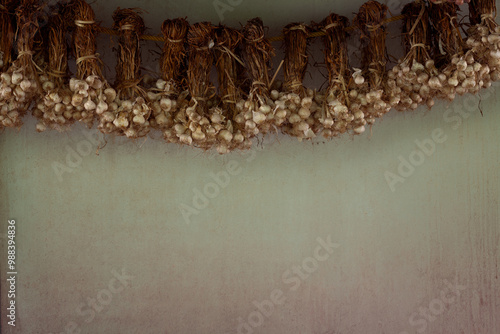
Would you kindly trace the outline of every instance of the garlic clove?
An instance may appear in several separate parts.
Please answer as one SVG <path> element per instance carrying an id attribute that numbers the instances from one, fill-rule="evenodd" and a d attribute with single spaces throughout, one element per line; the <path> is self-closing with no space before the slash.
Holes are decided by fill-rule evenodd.
<path id="1" fill-rule="evenodd" d="M 12 84 L 17 85 L 19 85 L 23 79 L 23 74 L 19 72 L 14 72 L 12 75 L 11 80 Z"/>
<path id="2" fill-rule="evenodd" d="M 74 94 L 72 98 L 71 104 L 76 107 L 81 105 L 83 102 L 83 96 L 79 94 Z"/>
<path id="3" fill-rule="evenodd" d="M 11 77 L 9 73 L 3 72 L 0 75 L 0 80 L 1 80 L 3 84 L 8 85 L 12 84 L 11 83 Z"/>
<path id="4" fill-rule="evenodd" d="M 267 114 L 271 112 L 271 107 L 267 105 L 262 105 L 261 107 L 260 105 L 259 112 L 260 112 L 264 114 Z"/>
<path id="5" fill-rule="evenodd" d="M 137 115 L 133 117 L 133 122 L 139 124 L 144 125 L 146 121 L 143 115 Z"/>
<path id="6" fill-rule="evenodd" d="M 251 120 L 247 120 L 245 123 L 245 129 L 250 130 L 252 130 L 256 128 L 256 124 L 255 122 Z"/>
<path id="7" fill-rule="evenodd" d="M 303 107 L 299 109 L 298 114 L 302 119 L 306 119 L 310 117 L 311 113 L 311 111 L 307 108 L 306 108 Z"/>
<path id="8" fill-rule="evenodd" d="M 357 75 L 359 76 L 354 77 L 355 84 L 357 85 L 361 85 L 365 82 L 365 78 L 361 75 Z"/>
<path id="9" fill-rule="evenodd" d="M 293 113 L 289 118 L 289 122 L 293 124 L 298 123 L 303 119 L 298 115 L 299 114 Z"/>
<path id="10" fill-rule="evenodd" d="M 37 123 L 36 126 L 36 131 L 38 132 L 42 132 L 46 130 L 48 128 L 42 123 Z"/>
<path id="11" fill-rule="evenodd" d="M 245 121 L 245 119 L 243 115 L 241 114 L 239 114 L 234 117 L 234 121 L 239 124 L 243 124 Z"/>
<path id="12" fill-rule="evenodd" d="M 106 101 L 107 103 L 111 103 L 111 102 L 115 101 L 117 95 L 116 91 L 112 88 L 107 88 L 104 90 L 104 94 L 106 97 Z"/>
<path id="13" fill-rule="evenodd" d="M 354 132 L 357 134 L 361 134 L 361 133 L 365 132 L 365 127 L 363 126 L 359 126 L 361 127 L 354 128 Z"/>
<path id="14" fill-rule="evenodd" d="M 21 89 L 26 92 L 31 88 L 31 82 L 27 79 L 25 79 L 21 81 L 20 84 Z"/>
<path id="15" fill-rule="evenodd" d="M 219 138 L 227 142 L 229 142 L 233 139 L 233 135 L 230 131 L 226 130 L 222 130 L 219 134 Z"/>
<path id="16" fill-rule="evenodd" d="M 192 139 L 199 141 L 204 140 L 206 137 L 205 133 L 201 130 L 201 127 L 198 127 L 192 134 Z"/>
<path id="17" fill-rule="evenodd" d="M 221 114 L 217 112 L 216 112 L 214 113 L 210 116 L 210 119 L 213 124 L 214 123 L 221 123 L 223 119 Z"/>
<path id="18" fill-rule="evenodd" d="M 88 99 L 84 104 L 84 106 L 85 110 L 90 111 L 92 111 L 96 109 L 96 105 L 92 100 Z"/>
<path id="19" fill-rule="evenodd" d="M 334 124 L 334 122 L 332 118 L 329 117 L 327 118 L 323 121 L 323 125 L 327 128 L 329 128 L 333 126 Z"/>
<path id="20" fill-rule="evenodd" d="M 253 121 L 257 124 L 262 124 L 266 119 L 266 115 L 260 112 L 254 112 L 253 115 Z"/>
<path id="21" fill-rule="evenodd" d="M 245 140 L 244 136 L 240 133 L 239 132 L 233 136 L 235 137 L 233 138 L 236 143 L 241 143 Z"/>
<path id="22" fill-rule="evenodd" d="M 160 100 L 160 104 L 161 108 L 165 110 L 166 111 L 170 111 L 172 107 L 172 100 L 168 98 L 163 98 Z"/>

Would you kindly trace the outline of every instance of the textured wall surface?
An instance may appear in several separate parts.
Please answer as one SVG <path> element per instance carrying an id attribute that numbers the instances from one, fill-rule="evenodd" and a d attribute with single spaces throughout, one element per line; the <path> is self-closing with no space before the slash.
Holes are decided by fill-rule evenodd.
<path id="1" fill-rule="evenodd" d="M 6 256 L 5 244 L 8 218 L 17 220 L 17 320 L 15 329 L 6 324 L 5 266 L 2 266 L 2 333 L 302 333 L 306 334 L 423 333 L 500 334 L 500 209 L 499 205 L 500 115 L 499 85 L 480 95 L 457 98 L 453 103 L 439 102 L 431 112 L 422 107 L 413 113 L 389 113 L 362 136 L 301 143 L 289 138 L 271 136 L 249 152 L 224 155 L 165 144 L 159 139 L 135 140 L 107 137 L 105 148 L 103 136 L 77 125 L 69 133 L 35 133 L 35 121 L 29 117 L 21 130 L 4 130 L 0 135 L 0 214 L 2 242 L 2 265 Z M 275 35 L 288 21 L 319 21 L 331 11 L 351 17 L 363 1 L 219 1 L 233 8 L 223 13 L 224 23 L 235 26 L 259 14 Z M 163 18 L 187 16 L 192 23 L 203 20 L 220 21 L 212 1 L 98 1 L 93 5 L 99 18 L 109 27 L 113 7 L 143 7 L 150 32 L 157 33 Z M 114 67 L 108 37 L 100 37 L 100 51 Z M 392 33 L 391 47 L 399 47 L 397 33 Z M 397 12 L 399 3 L 391 3 L 391 8 Z"/>

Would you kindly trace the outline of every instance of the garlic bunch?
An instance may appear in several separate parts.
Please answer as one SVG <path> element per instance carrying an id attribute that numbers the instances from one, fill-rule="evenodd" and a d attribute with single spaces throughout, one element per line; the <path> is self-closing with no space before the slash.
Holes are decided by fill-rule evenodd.
<path id="1" fill-rule="evenodd" d="M 118 108 L 117 94 L 114 88 L 106 86 L 106 88 L 100 90 L 97 99 L 94 103 L 96 104 L 95 112 L 99 122 L 98 127 L 99 130 L 104 133 L 107 134 L 113 133 L 118 134 L 119 132 L 118 128 L 113 124 Z"/>
<path id="2" fill-rule="evenodd" d="M 250 148 L 252 143 L 251 140 L 245 138 L 240 130 L 234 129 L 232 120 L 228 120 L 224 123 L 224 127 L 217 133 L 218 141 L 216 148 L 219 154 L 225 154 L 235 149 L 246 149 Z"/>
<path id="3" fill-rule="evenodd" d="M 175 132 L 173 128 L 174 121 L 173 118 L 178 108 L 178 102 L 182 103 L 179 98 L 185 98 L 185 93 L 180 96 L 173 91 L 174 84 L 166 81 L 162 79 L 158 79 L 154 88 L 148 91 L 148 98 L 151 102 L 152 116 L 150 121 L 151 127 L 158 129 L 162 131 L 165 139 L 170 142 L 176 142 L 177 137 L 175 136 Z"/>
<path id="4" fill-rule="evenodd" d="M 346 132 L 348 129 L 350 124 L 354 119 L 348 107 L 344 103 L 340 102 L 337 96 L 331 92 L 327 92 L 325 104 L 319 121 L 322 125 L 324 129 L 322 135 L 326 138 L 334 137 Z"/>
<path id="5" fill-rule="evenodd" d="M 484 75 L 489 75 L 489 67 L 487 68 L 475 59 L 476 55 L 472 51 L 468 51 L 465 55 L 456 55 L 452 57 L 451 63 L 442 70 L 438 77 L 445 77 L 445 81 L 440 89 L 440 97 L 445 98 L 451 101 L 455 98 L 456 94 L 462 95 L 466 93 L 476 94 L 482 86 L 484 86 Z"/>
<path id="6" fill-rule="evenodd" d="M 208 109 L 205 116 L 200 115 L 200 109 L 195 105 L 189 106 L 189 102 L 186 98 L 187 92 L 179 94 L 178 103 L 179 107 L 173 115 L 173 126 L 169 129 L 164 131 L 164 135 L 167 140 L 204 149 L 209 149 L 215 147 L 220 154 L 224 154 L 236 149 L 247 149 L 251 147 L 252 142 L 245 130 L 241 131 L 242 127 L 228 116 L 220 106 L 220 102 L 215 99 L 206 102 Z M 239 112 L 234 119 L 239 119 Z"/>
<path id="7" fill-rule="evenodd" d="M 236 149 L 247 149 L 251 148 L 253 135 L 248 135 L 244 127 L 244 122 L 238 123 L 237 124 L 236 119 L 241 121 L 240 112 L 242 109 L 243 102 L 242 101 L 230 110 L 236 114 L 236 115 L 227 114 L 227 111 L 222 110 L 220 105 L 211 110 L 211 120 L 217 130 L 217 138 L 216 149 L 220 154 L 224 154 Z"/>
<path id="8" fill-rule="evenodd" d="M 92 126 L 94 118 L 98 115 L 102 120 L 102 116 L 110 116 L 105 112 L 112 112 L 112 108 L 111 104 L 116 100 L 116 93 L 113 88 L 109 88 L 107 82 L 103 79 L 96 75 L 90 75 L 84 80 L 80 80 L 75 78 L 71 78 L 69 86 L 72 93 L 71 104 L 74 108 L 73 114 L 73 118 L 84 123 L 89 127 Z"/>
<path id="9" fill-rule="evenodd" d="M 234 120 L 242 130 L 243 135 L 247 138 L 252 138 L 260 133 L 265 134 L 269 132 L 273 127 L 275 115 L 272 111 L 274 106 L 272 99 L 262 96 L 257 97 L 238 101 L 236 105 L 237 114 L 235 115 Z"/>
<path id="10" fill-rule="evenodd" d="M 349 98 L 351 105 L 351 114 L 347 121 L 348 123 L 352 122 L 353 123 L 350 127 L 356 135 L 365 132 L 365 124 L 373 124 L 376 118 L 380 118 L 391 109 L 391 105 L 388 100 L 387 96 L 382 88 L 383 84 L 377 87 L 370 87 L 368 80 L 366 80 L 361 70 L 356 68 L 352 75 L 354 83 L 353 86 L 349 92 Z"/>
<path id="11" fill-rule="evenodd" d="M 196 104 L 188 107 L 188 103 L 181 99 L 181 107 L 174 117 L 174 133 L 177 138 L 178 142 L 188 145 L 190 145 L 205 149 L 216 147 L 221 154 L 226 153 L 236 146 L 238 141 L 241 139 L 240 144 L 244 140 L 243 135 L 236 133 L 235 135 L 231 120 L 227 119 L 223 111 L 219 106 L 219 101 L 214 99 L 207 101 L 206 105 L 208 109 L 205 115 L 200 115 L 201 110 Z"/>
<path id="12" fill-rule="evenodd" d="M 365 99 L 367 104 L 366 109 L 362 109 L 364 114 L 366 118 L 366 122 L 369 124 L 373 124 L 376 118 L 381 118 L 382 116 L 390 111 L 391 107 L 387 100 L 383 89 L 379 88 L 380 89 L 375 89 L 371 90 L 365 95 L 364 100 L 362 96 L 363 102 Z"/>
<path id="13" fill-rule="evenodd" d="M 115 100 L 116 106 L 116 110 L 113 111 L 113 121 L 108 121 L 112 118 L 103 115 L 99 128 L 104 132 L 110 131 L 119 135 L 124 135 L 130 138 L 135 138 L 142 137 L 148 134 L 150 130 L 149 118 L 152 111 L 145 98 L 138 96 L 134 100 L 120 99 Z"/>
<path id="14" fill-rule="evenodd" d="M 218 143 L 217 134 L 224 126 L 223 124 L 225 120 L 222 114 L 222 109 L 217 107 L 218 103 L 215 99 L 203 100 L 199 101 L 195 98 L 188 99 L 188 90 L 179 95 L 177 102 L 178 107 L 173 117 L 173 131 L 166 130 L 164 133 L 165 138 L 170 141 L 205 149 L 209 149 Z"/>
<path id="15" fill-rule="evenodd" d="M 199 147 L 204 147 L 206 140 L 206 134 L 203 128 L 206 128 L 210 123 L 209 119 L 198 112 L 197 107 L 197 102 L 193 105 L 189 106 L 185 105 L 175 117 L 176 122 L 175 127 L 176 135 L 179 139 L 179 142 L 188 145 L 195 145 Z"/>
<path id="16" fill-rule="evenodd" d="M 68 126 L 74 122 L 73 114 L 74 108 L 72 104 L 72 93 L 69 88 L 65 86 L 59 87 L 46 75 L 41 75 L 39 78 L 44 94 L 39 99 L 33 111 L 33 115 L 40 121 L 36 126 L 37 131 L 41 132 L 46 130 L 48 128 L 55 129 L 60 131 L 67 130 Z"/>
<path id="17" fill-rule="evenodd" d="M 21 119 L 29 108 L 39 89 L 37 82 L 30 76 L 26 72 L 24 68 L 20 68 L 14 63 L 7 72 L 2 73 L 0 76 L 0 126 L 5 127 L 18 127 L 22 125 Z"/>
<path id="18" fill-rule="evenodd" d="M 467 60 L 472 60 L 474 57 L 474 63 L 468 64 L 478 71 L 475 72 L 476 76 L 476 87 L 472 87 L 472 91 L 475 91 L 483 87 L 487 88 L 490 87 L 492 82 L 500 79 L 500 27 L 493 21 L 487 21 L 478 25 L 473 28 L 469 37 L 465 42 L 470 49 Z M 472 83 L 468 83 L 467 86 L 472 85 Z"/>
<path id="19" fill-rule="evenodd" d="M 421 64 L 414 60 L 409 65 L 407 61 L 401 61 L 388 72 L 387 87 L 387 94 L 390 105 L 399 111 L 414 110 L 421 104 L 426 104 L 430 109 L 434 104 L 434 98 L 437 93 L 442 87 L 444 79 L 443 76 L 439 77 L 437 70 L 434 65 L 434 61 L 429 59 L 425 64 Z"/>
<path id="20" fill-rule="evenodd" d="M 281 127 L 284 132 L 296 137 L 300 140 L 305 139 L 311 139 L 316 136 L 314 129 L 315 120 L 313 116 L 321 107 L 316 102 L 314 98 L 315 93 L 312 89 L 304 90 L 305 93 L 303 99 L 298 93 L 283 92 L 279 92 L 275 90 L 271 91 L 271 98 L 275 99 L 274 104 L 273 113 L 276 127 Z"/>

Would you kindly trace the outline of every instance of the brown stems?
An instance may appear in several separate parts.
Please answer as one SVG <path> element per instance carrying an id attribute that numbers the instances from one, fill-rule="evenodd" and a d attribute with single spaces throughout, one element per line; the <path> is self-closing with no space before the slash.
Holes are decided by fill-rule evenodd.
<path id="1" fill-rule="evenodd" d="M 37 0 L 22 0 L 20 6 L 16 9 L 17 21 L 17 39 L 16 43 L 17 47 L 19 64 L 22 67 L 26 68 L 29 72 L 30 70 L 35 74 L 33 63 L 34 40 L 39 28 L 38 25 L 37 16 L 40 10 Z"/>
<path id="2" fill-rule="evenodd" d="M 129 99 L 133 97 L 135 93 L 144 94 L 139 85 L 142 79 L 140 76 L 141 52 L 140 47 L 140 36 L 144 33 L 145 29 L 144 22 L 137 9 L 117 9 L 113 14 L 113 19 L 114 23 L 113 28 L 119 32 L 119 44 L 117 52 L 116 79 L 115 85 L 119 96 L 123 99 Z"/>
<path id="3" fill-rule="evenodd" d="M 347 88 L 349 84 L 349 79 L 350 75 L 348 53 L 345 29 L 346 29 L 350 21 L 345 17 L 332 13 L 320 23 L 321 30 L 325 32 L 325 36 L 323 38 L 325 49 L 325 61 L 329 75 L 329 84 L 328 91 L 338 96 L 339 100 L 342 102 L 346 101 L 348 93 Z"/>
<path id="4" fill-rule="evenodd" d="M 308 63 L 308 57 L 307 52 L 309 28 L 306 25 L 297 23 L 293 23 L 286 26 L 283 31 L 285 42 L 285 55 L 283 68 L 284 70 L 284 89 L 285 91 L 297 94 L 301 97 L 304 97 L 304 88 L 302 84 Z"/>
<path id="5" fill-rule="evenodd" d="M 469 17 L 471 25 L 475 25 L 479 24 L 483 21 L 489 21 L 490 24 L 496 25 L 495 21 L 496 15 L 496 0 L 471 0 L 469 3 Z"/>
<path id="6" fill-rule="evenodd" d="M 382 83 L 385 75 L 386 59 L 386 32 L 384 24 L 388 10 L 387 6 L 376 1 L 369 1 L 362 5 L 354 20 L 354 24 L 361 30 L 361 39 L 363 44 L 362 49 L 362 65 L 364 74 L 369 80 L 370 88 L 375 89 L 379 87 Z"/>
<path id="7" fill-rule="evenodd" d="M 207 22 L 193 24 L 189 29 L 188 35 L 189 53 L 189 62 L 187 74 L 189 90 L 191 95 L 191 105 L 197 104 L 200 116 L 205 116 L 207 113 L 207 102 L 214 89 L 210 81 L 210 73 L 213 60 L 212 48 L 214 44 L 214 31 L 211 23 Z"/>
<path id="8" fill-rule="evenodd" d="M 235 105 L 241 99 L 241 91 L 238 85 L 238 64 L 243 61 L 237 56 L 237 50 L 243 38 L 242 34 L 238 30 L 220 25 L 216 30 L 216 66 L 218 75 L 219 91 L 223 108 L 230 119 L 234 118 L 236 111 Z"/>
<path id="9" fill-rule="evenodd" d="M 429 7 L 430 11 L 430 19 L 434 29 L 433 34 L 433 57 L 438 67 L 448 64 L 452 56 L 462 53 L 463 49 L 463 42 L 461 37 L 457 20 L 457 13 L 458 7 L 455 3 L 448 3 L 433 4 L 431 3 Z"/>
<path id="10" fill-rule="evenodd" d="M 56 87 L 60 87 L 65 83 L 68 67 L 68 55 L 65 37 L 66 26 L 63 17 L 59 12 L 50 17 L 49 23 L 48 44 L 48 55 L 49 61 L 47 74 L 48 74 L 51 81 L 55 83 Z"/>
<path id="11" fill-rule="evenodd" d="M 71 4 L 72 12 L 72 16 L 74 19 L 75 28 L 73 38 L 77 68 L 76 78 L 83 80 L 92 75 L 96 75 L 102 78 L 102 71 L 100 61 L 96 52 L 97 48 L 96 44 L 97 26 L 95 19 L 95 15 L 92 7 L 83 0 L 73 0 Z"/>
<path id="12" fill-rule="evenodd" d="M 404 44 L 406 53 L 405 61 L 411 66 L 414 60 L 415 61 L 423 65 L 430 57 L 428 50 L 431 43 L 430 25 L 428 9 L 424 2 L 413 2 L 404 6 L 402 13 L 403 16 L 404 14 L 402 31 Z"/>
<path id="13" fill-rule="evenodd" d="M 12 17 L 13 1 L 4 0 L 2 3 L 2 7 L 0 10 L 0 51 L 3 55 L 2 60 L 2 66 L 0 67 L 0 71 L 5 72 L 10 66 L 12 62 L 12 55 L 13 45 L 15 37 L 14 24 Z"/>
<path id="14" fill-rule="evenodd" d="M 182 18 L 176 18 L 178 19 L 166 20 L 163 22 L 161 30 L 165 39 L 160 62 L 162 78 L 167 82 L 172 81 L 175 83 L 176 89 L 182 89 L 180 88 L 186 85 L 181 81 L 185 80 L 186 72 L 186 47 L 185 47 L 189 24 L 186 19 Z"/>
<path id="15" fill-rule="evenodd" d="M 269 76 L 269 64 L 271 59 L 274 54 L 274 50 L 269 41 L 265 37 L 263 22 L 260 18 L 255 18 L 249 21 L 248 21 L 243 30 L 244 39 L 243 52 L 248 74 L 252 80 L 252 87 L 250 93 L 251 96 L 255 95 L 267 97 L 269 96 L 270 83 Z"/>

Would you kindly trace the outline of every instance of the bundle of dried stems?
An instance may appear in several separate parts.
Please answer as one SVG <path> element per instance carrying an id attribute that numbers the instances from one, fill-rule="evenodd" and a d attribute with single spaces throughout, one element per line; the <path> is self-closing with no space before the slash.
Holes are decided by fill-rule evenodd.
<path id="1" fill-rule="evenodd" d="M 269 72 L 270 62 L 274 54 L 274 50 L 269 41 L 265 37 L 265 31 L 263 23 L 260 18 L 255 18 L 248 21 L 243 30 L 244 42 L 242 46 L 242 52 L 246 68 L 246 72 L 249 76 L 251 81 L 251 85 L 247 98 L 242 107 L 240 114 L 235 118 L 236 122 L 245 127 L 246 136 L 251 137 L 259 133 L 265 133 L 269 131 L 271 124 L 268 118 L 271 110 L 270 105 L 270 83 Z"/>
<path id="2" fill-rule="evenodd" d="M 268 96 L 270 84 L 269 75 L 269 68 L 270 62 L 274 54 L 274 50 L 269 41 L 265 37 L 265 32 L 263 23 L 260 18 L 255 18 L 248 21 L 243 30 L 244 39 L 243 50 L 243 54 L 248 73 L 253 82 L 252 83 L 252 89 L 249 95 Z"/>
<path id="3" fill-rule="evenodd" d="M 38 16 L 40 13 L 40 8 L 37 0 L 22 0 L 16 9 L 17 27 L 17 35 L 16 44 L 18 53 L 17 58 L 6 71 L 1 74 L 0 91 L 0 127 L 20 127 L 22 124 L 22 119 L 31 104 L 41 92 L 41 86 L 39 81 L 37 65 L 33 58 L 34 52 L 34 39 L 39 29 L 38 22 Z"/>
<path id="4" fill-rule="evenodd" d="M 351 83 L 351 72 L 349 63 L 346 30 L 349 24 L 348 18 L 332 13 L 325 18 L 318 26 L 325 34 L 323 38 L 325 61 L 328 72 L 328 85 L 323 103 L 323 107 L 318 117 L 321 127 L 323 128 L 322 135 L 326 138 L 339 135 L 347 130 L 348 125 L 350 102 L 349 95 Z"/>
<path id="5" fill-rule="evenodd" d="M 73 22 L 75 26 L 73 38 L 75 58 L 76 58 L 77 70 L 76 77 L 81 80 L 85 80 L 88 76 L 96 75 L 102 78 L 102 68 L 97 52 L 96 38 L 98 30 L 97 24 L 95 21 L 95 14 L 91 6 L 83 0 L 73 0 L 71 4 L 71 13 L 74 20 Z"/>
<path id="6" fill-rule="evenodd" d="M 402 13 L 403 17 L 402 34 L 403 42 L 406 52 L 406 54 L 402 61 L 389 72 L 389 77 L 387 91 L 390 98 L 391 105 L 400 111 L 412 110 L 417 108 L 419 104 L 426 103 L 430 108 L 434 103 L 434 94 L 428 84 L 431 77 L 436 75 L 437 71 L 430 56 L 431 34 L 431 30 L 429 18 L 429 11 L 424 1 L 417 0 L 404 6 Z M 431 82 L 435 81 L 437 79 L 432 79 Z"/>
<path id="7" fill-rule="evenodd" d="M 307 48 L 308 46 L 308 36 L 310 32 L 310 28 L 304 24 L 296 23 L 291 23 L 285 27 L 283 31 L 285 50 L 285 55 L 283 67 L 284 73 L 284 82 L 283 87 L 285 91 L 299 95 L 302 98 L 305 94 L 305 90 L 302 83 L 305 75 L 308 62 Z"/>
<path id="8" fill-rule="evenodd" d="M 325 60 L 328 72 L 329 85 L 327 90 L 330 95 L 337 96 L 341 102 L 347 102 L 348 98 L 348 89 L 350 77 L 350 71 L 348 54 L 346 29 L 349 25 L 349 21 L 347 17 L 342 16 L 332 13 L 320 23 L 321 30 L 325 32 L 325 36 L 323 37 Z"/>
<path id="9" fill-rule="evenodd" d="M 282 131 L 296 137 L 300 140 L 313 138 L 315 135 L 311 128 L 314 126 L 315 121 L 312 115 L 319 107 L 313 100 L 314 92 L 312 89 L 307 89 L 303 86 L 303 82 L 309 60 L 308 53 L 308 38 L 311 31 L 311 28 L 303 23 L 291 23 L 283 29 L 285 53 L 285 57 L 283 62 L 284 76 L 284 81 L 281 94 L 275 90 L 271 91 L 271 96 L 277 105 L 274 115 L 274 126 L 280 126 Z M 281 117 L 286 112 L 285 118 Z M 278 97 L 277 101 L 275 98 L 276 94 Z"/>
<path id="10" fill-rule="evenodd" d="M 191 112 L 188 112 L 188 117 L 195 122 L 199 121 L 199 118 L 206 116 L 208 112 L 208 101 L 212 96 L 214 92 L 214 87 L 210 81 L 210 73 L 213 61 L 213 54 L 211 49 L 214 45 L 214 30 L 212 24 L 208 22 L 202 22 L 192 25 L 189 29 L 188 34 L 189 60 L 187 74 L 187 78 L 189 90 L 191 96 L 190 107 Z"/>
<path id="11" fill-rule="evenodd" d="M 219 91 L 221 99 L 221 105 L 228 119 L 232 120 L 236 114 L 236 103 L 240 100 L 242 93 L 238 85 L 239 77 L 238 65 L 243 62 L 237 54 L 241 41 L 242 43 L 243 35 L 238 30 L 221 25 L 216 28 L 215 35 L 216 37 L 215 42 L 216 66 L 218 77 Z"/>
<path id="12" fill-rule="evenodd" d="M 387 62 L 386 57 L 386 30 L 384 24 L 387 14 L 388 7 L 376 1 L 369 1 L 362 5 L 354 20 L 354 24 L 358 27 L 361 32 L 362 50 L 362 65 L 364 74 L 369 80 L 369 84 L 372 89 L 380 87 L 383 81 Z"/>
<path id="13" fill-rule="evenodd" d="M 231 150 L 238 147 L 243 139 L 242 133 L 244 130 L 239 123 L 233 122 L 238 113 L 237 104 L 241 99 L 243 93 L 239 84 L 241 81 L 241 75 L 240 68 L 243 63 L 239 54 L 239 48 L 243 39 L 242 33 L 235 29 L 220 25 L 215 29 L 215 63 L 218 77 L 219 93 L 221 101 L 212 115 L 211 120 L 214 125 L 223 127 L 219 132 L 218 136 L 220 140 L 220 144 L 217 148 L 219 152 L 223 152 Z"/>
<path id="14" fill-rule="evenodd" d="M 429 15 L 433 30 L 432 34 L 433 40 L 433 58 L 438 68 L 440 68 L 449 64 L 453 56 L 462 53 L 464 44 L 459 29 L 457 14 L 458 7 L 455 3 L 446 2 L 444 3 L 431 3 L 429 6 Z"/>
<path id="15" fill-rule="evenodd" d="M 186 99 L 186 94 L 179 94 L 187 88 L 186 72 L 187 68 L 187 52 L 186 48 L 187 42 L 187 33 L 189 28 L 189 24 L 186 19 L 182 18 L 164 20 L 162 27 L 162 32 L 165 39 L 160 60 L 161 79 L 157 80 L 156 87 L 150 90 L 149 94 L 152 105 L 153 113 L 151 121 L 152 126 L 159 129 L 163 132 L 165 139 L 171 142 L 175 142 L 177 138 L 172 128 L 174 113 L 179 105 L 185 110 Z"/>
<path id="16" fill-rule="evenodd" d="M 385 19 L 388 11 L 387 6 L 376 1 L 368 1 L 360 7 L 360 9 L 354 19 L 354 24 L 361 31 L 362 53 L 361 70 L 356 70 L 353 74 L 355 89 L 351 89 L 352 96 L 356 101 L 351 104 L 353 115 L 349 115 L 347 120 L 359 117 L 365 120 L 369 124 L 373 124 L 376 118 L 381 117 L 390 110 L 389 97 L 384 95 L 384 91 L 386 83 L 386 68 L 387 60 Z M 359 133 L 364 132 L 364 127 L 359 127 L 355 129 L 355 133 Z"/>
<path id="17" fill-rule="evenodd" d="M 161 74 L 164 81 L 168 82 L 172 81 L 174 83 L 177 90 L 182 89 L 182 87 L 187 87 L 185 83 L 187 66 L 186 61 L 186 51 L 187 35 L 189 28 L 189 24 L 185 18 L 178 18 L 176 19 L 169 19 L 164 21 L 161 29 L 165 40 L 161 57 Z"/>
<path id="18" fill-rule="evenodd" d="M 116 95 L 114 89 L 109 86 L 102 73 L 102 64 L 97 52 L 96 37 L 99 29 L 95 19 L 95 15 L 92 7 L 83 0 L 72 0 L 66 12 L 65 19 L 70 22 L 69 27 L 73 28 L 73 42 L 77 68 L 76 77 L 71 78 L 70 83 L 70 88 L 73 93 L 72 104 L 75 109 L 73 116 L 76 120 L 81 121 L 89 127 L 91 127 L 95 118 L 98 117 L 100 121 L 99 128 L 106 133 L 112 132 L 113 128 L 111 122 L 114 117 L 113 114 L 116 109 L 114 102 Z M 104 126 L 103 122 L 107 122 L 108 126 Z"/>
<path id="19" fill-rule="evenodd" d="M 474 26 L 479 24 L 483 23 L 488 26 L 492 31 L 499 25 L 495 22 L 496 14 L 496 0 L 471 0 L 469 3 L 469 16 L 470 24 Z"/>
<path id="20" fill-rule="evenodd" d="M 15 38 L 15 22 L 12 14 L 15 8 L 16 1 L 10 0 L 3 0 L 0 5 L 0 72 L 5 72 L 10 66 L 12 61 L 12 57 L 13 45 Z"/>
<path id="21" fill-rule="evenodd" d="M 151 112 L 146 90 L 141 85 L 142 80 L 140 67 L 141 63 L 140 36 L 145 32 L 145 26 L 139 9 L 133 8 L 128 8 L 122 9 L 118 8 L 113 14 L 114 28 L 119 34 L 117 53 L 116 78 L 115 84 L 118 100 L 117 118 L 112 123 L 122 131 L 121 134 L 131 138 L 136 138 L 146 135 L 149 131 L 149 119 Z"/>
<path id="22" fill-rule="evenodd" d="M 402 11 L 403 19 L 402 29 L 403 43 L 405 48 L 406 54 L 403 62 L 405 62 L 411 66 L 414 61 L 423 64 L 430 59 L 429 48 L 431 44 L 431 32 L 429 18 L 429 11 L 424 1 L 415 1 L 404 6 Z"/>
<path id="23" fill-rule="evenodd" d="M 67 25 L 63 15 L 64 8 L 62 7 L 50 16 L 48 24 L 48 33 L 46 47 L 47 47 L 48 63 L 47 69 L 40 79 L 44 93 L 33 112 L 33 113 L 39 120 L 37 127 L 37 131 L 44 131 L 47 127 L 59 130 L 59 131 L 66 130 L 74 120 L 73 116 L 72 93 L 68 85 L 68 48 L 66 42 L 66 37 Z"/>

